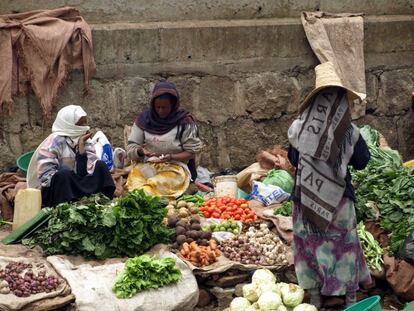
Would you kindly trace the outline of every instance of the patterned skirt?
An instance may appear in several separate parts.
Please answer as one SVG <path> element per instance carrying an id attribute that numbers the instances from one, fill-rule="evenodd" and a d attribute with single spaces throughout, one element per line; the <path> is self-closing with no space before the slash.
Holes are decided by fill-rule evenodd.
<path id="1" fill-rule="evenodd" d="M 343 198 L 338 207 L 335 219 L 331 224 L 326 232 L 316 232 L 309 226 L 304 223 L 299 205 L 295 204 L 293 212 L 294 248 L 294 263 L 299 285 L 305 289 L 319 288 L 322 295 L 331 296 L 337 296 L 346 294 L 348 292 L 356 292 L 359 288 L 359 284 L 370 284 L 371 280 L 370 273 L 365 260 L 356 230 L 356 216 L 353 202 L 347 198 Z"/>

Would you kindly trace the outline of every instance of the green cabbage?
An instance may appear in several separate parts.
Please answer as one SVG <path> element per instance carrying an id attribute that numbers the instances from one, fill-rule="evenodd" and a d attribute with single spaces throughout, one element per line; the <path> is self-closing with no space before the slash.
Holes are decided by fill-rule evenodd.
<path id="1" fill-rule="evenodd" d="M 292 192 L 294 181 L 291 175 L 287 171 L 283 170 L 275 170 L 273 169 L 268 172 L 267 176 L 263 181 L 264 184 L 277 186 L 284 190 L 285 192 L 290 193 Z"/>
<path id="2" fill-rule="evenodd" d="M 252 284 L 247 284 L 243 286 L 243 294 L 244 298 L 248 299 L 252 303 L 257 301 L 259 297 L 256 291 L 256 287 L 255 285 L 251 283 Z"/>
<path id="3" fill-rule="evenodd" d="M 277 310 L 282 304 L 282 300 L 279 294 L 278 294 L 271 292 L 264 292 L 260 297 L 257 303 L 258 303 L 259 306 L 261 311 L 270 311 Z"/>
<path id="4" fill-rule="evenodd" d="M 289 284 L 286 286 L 281 287 L 281 292 L 282 298 L 284 305 L 285 305 L 289 307 L 294 307 L 302 303 L 304 296 L 304 290 L 300 287 L 297 285 L 293 284 Z"/>
<path id="5" fill-rule="evenodd" d="M 259 297 L 264 293 L 267 292 L 271 292 L 276 293 L 280 295 L 281 293 L 281 291 L 278 285 L 274 283 L 270 283 L 270 282 L 268 283 L 262 283 L 257 286 L 256 292 Z"/>
<path id="6" fill-rule="evenodd" d="M 270 270 L 266 269 L 259 269 L 255 271 L 252 277 L 252 282 L 257 288 L 260 284 L 267 283 L 274 283 L 277 281 L 275 276 Z"/>
<path id="7" fill-rule="evenodd" d="M 292 310 L 294 311 L 318 311 L 318 309 L 314 306 L 310 304 L 308 304 L 304 303 L 306 304 L 301 304 L 297 306 Z"/>
<path id="8" fill-rule="evenodd" d="M 249 301 L 245 298 L 241 297 L 236 297 L 238 298 L 233 299 L 230 305 L 230 311 L 246 311 L 251 305 Z"/>

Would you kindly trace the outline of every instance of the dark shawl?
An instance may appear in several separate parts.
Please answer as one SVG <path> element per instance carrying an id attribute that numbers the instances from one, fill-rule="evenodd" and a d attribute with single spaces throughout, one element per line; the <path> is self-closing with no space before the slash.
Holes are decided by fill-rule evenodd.
<path id="1" fill-rule="evenodd" d="M 181 125 L 178 138 L 180 139 L 187 124 L 194 124 L 194 120 L 190 113 L 180 108 L 179 95 L 175 83 L 164 81 L 162 82 L 158 82 L 155 86 L 151 98 L 149 108 L 137 116 L 135 123 L 139 128 L 152 134 L 161 135 L 167 133 L 177 126 Z M 168 117 L 164 119 L 160 118 L 155 110 L 154 105 L 155 99 L 166 94 L 172 95 L 173 101 L 173 106 L 171 112 Z"/>

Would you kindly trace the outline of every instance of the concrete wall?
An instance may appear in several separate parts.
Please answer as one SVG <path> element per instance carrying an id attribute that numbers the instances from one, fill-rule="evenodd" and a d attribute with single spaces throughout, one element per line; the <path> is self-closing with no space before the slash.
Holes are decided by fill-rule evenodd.
<path id="1" fill-rule="evenodd" d="M 61 94 L 55 112 L 66 104 L 82 104 L 91 117 L 93 124 L 105 130 L 117 145 L 121 145 L 123 126 L 132 123 L 137 113 L 146 106 L 152 87 L 158 79 L 167 78 L 177 83 L 182 97 L 182 105 L 193 112 L 200 126 L 201 135 L 206 145 L 201 164 L 211 167 L 242 167 L 250 164 L 259 148 L 278 143 L 287 144 L 286 132 L 295 115 L 296 108 L 312 87 L 314 82 L 313 68 L 317 63 L 307 41 L 297 13 L 304 8 L 298 5 L 287 6 L 283 1 L 261 1 L 266 5 L 284 5 L 284 15 L 297 17 L 252 19 L 258 17 L 249 11 L 250 0 L 245 3 L 243 16 L 235 15 L 238 19 L 224 20 L 236 6 L 244 1 L 222 1 L 222 11 L 217 5 L 218 1 L 210 1 L 211 15 L 206 15 L 204 1 L 198 4 L 197 9 L 177 17 L 182 21 L 169 21 L 178 14 L 162 11 L 155 15 L 155 8 L 142 1 L 142 6 L 136 5 L 136 10 L 127 10 L 130 1 L 118 1 L 124 9 L 118 11 L 112 2 L 101 2 L 100 11 L 88 7 L 95 1 L 78 1 L 86 16 L 101 23 L 93 23 L 94 50 L 98 71 L 92 82 L 94 95 L 82 99 L 82 75 L 74 73 Z M 414 157 L 413 143 L 409 141 L 414 117 L 407 113 L 410 108 L 410 94 L 414 89 L 414 15 L 382 15 L 388 9 L 395 14 L 412 12 L 412 1 L 363 1 L 360 6 L 375 15 L 365 17 L 365 54 L 368 95 L 368 115 L 357 122 L 373 124 L 383 132 L 392 146 L 399 149 L 406 158 Z M 0 147 L 0 166 L 11 165 L 18 154 L 35 148 L 50 131 L 51 121 L 42 121 L 39 105 L 33 96 L 16 100 L 15 113 L 3 122 L 4 140 Z M 330 5 L 337 10 L 359 8 L 356 1 L 345 1 L 340 5 L 332 6 L 332 1 L 314 1 L 320 7 Z M 28 8 L 26 0 L 0 4 L 1 11 Z M 104 12 L 113 12 L 113 20 L 145 17 L 150 21 L 129 23 L 107 21 Z M 33 1 L 37 6 L 49 5 L 50 1 Z M 280 10 L 269 10 L 269 16 Z M 157 0 L 152 3 L 157 8 Z"/>
<path id="2" fill-rule="evenodd" d="M 116 1 L 110 0 L 2 0 L 0 6 L 0 14 L 20 12 L 37 9 L 52 8 L 63 6 L 73 6 L 79 8 L 90 23 L 125 22 L 138 22 L 161 21 L 241 19 L 248 19 L 282 17 L 298 17 L 302 11 L 314 11 L 318 10 L 335 13 L 350 12 L 363 12 L 368 15 L 414 14 L 414 0 L 305 0 L 202 0 L 120 0 Z"/>

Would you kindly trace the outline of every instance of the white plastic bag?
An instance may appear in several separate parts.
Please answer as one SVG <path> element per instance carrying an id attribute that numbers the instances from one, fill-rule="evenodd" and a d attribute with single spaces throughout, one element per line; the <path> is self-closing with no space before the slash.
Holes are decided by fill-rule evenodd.
<path id="1" fill-rule="evenodd" d="M 281 203 L 290 198 L 290 194 L 286 192 L 281 188 L 277 186 L 271 185 L 265 185 L 263 182 L 253 181 L 252 191 L 249 198 L 251 200 L 255 200 L 259 201 L 266 206 L 276 203 Z"/>
<path id="2" fill-rule="evenodd" d="M 113 158 L 112 147 L 109 141 L 105 135 L 102 131 L 99 131 L 93 136 L 92 141 L 94 145 L 97 157 L 101 160 L 105 162 L 108 167 L 110 171 L 113 167 Z"/>

